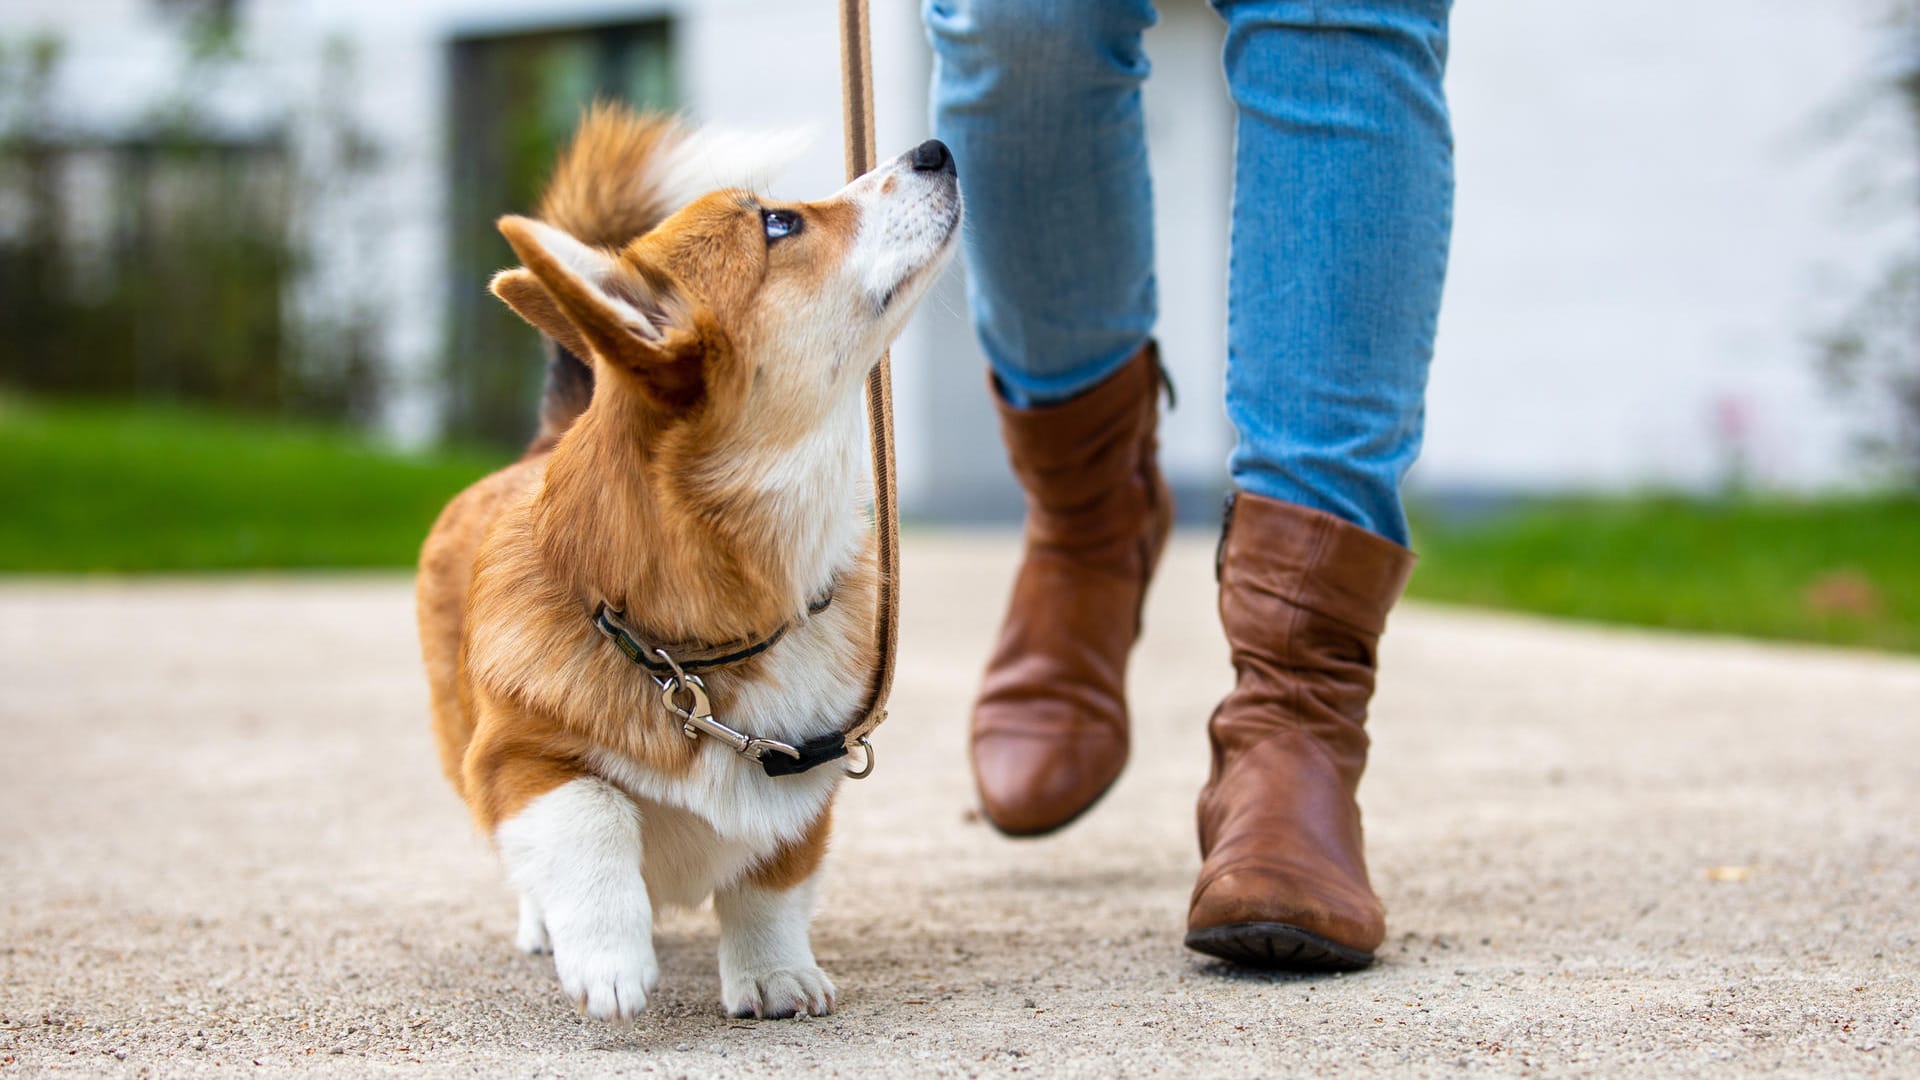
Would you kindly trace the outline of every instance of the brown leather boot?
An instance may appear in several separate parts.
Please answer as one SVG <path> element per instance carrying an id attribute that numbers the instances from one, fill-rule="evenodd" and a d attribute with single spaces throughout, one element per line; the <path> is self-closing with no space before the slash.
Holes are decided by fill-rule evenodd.
<path id="1" fill-rule="evenodd" d="M 1128 716 L 1124 693 L 1127 657 L 1137 635 L 1145 589 L 1170 531 L 1173 503 L 1156 464 L 1157 400 L 1162 381 L 1156 348 L 1150 341 L 1116 374 L 1068 402 L 1017 410 L 995 396 L 1011 464 L 1028 497 L 1024 558 L 971 721 L 971 758 L 981 803 L 988 821 L 1007 835 L 1030 836 L 1057 830 L 1091 807 L 1120 775 L 1128 753 Z"/>
<path id="2" fill-rule="evenodd" d="M 1384 936 L 1384 909 L 1370 886 L 1364 858 L 1361 817 L 1355 795 L 1370 743 L 1363 726 L 1374 685 L 1376 642 L 1414 564 L 1411 551 L 1330 514 L 1240 492 L 1229 505 L 1218 559 L 1219 605 L 1238 680 L 1211 718 L 1212 770 L 1197 807 L 1203 863 L 1190 905 L 1187 947 L 1250 966 L 1304 970 L 1350 970 L 1368 966 Z"/>

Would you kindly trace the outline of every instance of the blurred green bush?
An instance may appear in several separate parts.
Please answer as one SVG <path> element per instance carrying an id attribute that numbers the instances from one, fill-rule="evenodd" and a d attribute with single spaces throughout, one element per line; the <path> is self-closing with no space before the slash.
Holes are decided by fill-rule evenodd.
<path id="1" fill-rule="evenodd" d="M 237 133 L 206 123 L 189 84 L 176 100 L 158 102 L 133 132 L 79 132 L 62 123 L 50 94 L 61 53 L 57 41 L 0 42 L 0 298 L 0 387 L 70 396 L 191 401 L 256 412 L 369 420 L 380 404 L 382 375 L 373 349 L 379 327 L 365 310 L 297 314 L 295 299 L 311 266 L 293 223 L 312 182 L 298 174 L 285 132 Z M 349 183 L 368 162 L 364 146 L 335 131 L 326 144 L 347 149 L 331 166 L 325 184 Z M 216 67 L 230 57 L 231 42 L 212 32 L 191 42 L 189 73 Z"/>

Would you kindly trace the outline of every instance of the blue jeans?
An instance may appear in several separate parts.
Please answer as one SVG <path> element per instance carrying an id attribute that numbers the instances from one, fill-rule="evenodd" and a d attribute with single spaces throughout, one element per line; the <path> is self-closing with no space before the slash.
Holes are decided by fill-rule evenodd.
<path id="1" fill-rule="evenodd" d="M 1402 544 L 1408 541 L 1400 484 L 1418 452 L 1423 431 L 1425 387 L 1446 264 L 1452 213 L 1452 143 L 1443 83 L 1450 0 L 1214 0 L 1228 24 L 1223 66 L 1237 112 L 1228 307 L 1227 412 L 1239 436 L 1229 462 L 1232 481 L 1241 490 L 1330 512 Z M 970 218 L 967 246 L 972 304 L 980 338 L 1004 395 L 1016 406 L 1063 401 L 1116 371 L 1150 336 L 1156 317 L 1151 202 L 1140 88 L 1149 71 L 1141 34 L 1157 19 L 1151 0 L 926 0 L 923 15 L 936 55 L 933 122 L 958 162 Z"/>

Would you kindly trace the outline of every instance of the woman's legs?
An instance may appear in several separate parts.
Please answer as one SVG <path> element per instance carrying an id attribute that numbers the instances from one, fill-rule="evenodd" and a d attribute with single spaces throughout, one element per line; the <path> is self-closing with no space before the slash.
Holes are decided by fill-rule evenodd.
<path id="1" fill-rule="evenodd" d="M 1024 556 L 971 720 L 970 757 L 985 817 L 1008 834 L 1033 835 L 1057 829 L 1090 807 L 1121 773 L 1129 748 L 1125 677 L 1145 590 L 1171 525 L 1171 504 L 1155 460 L 1159 367 L 1149 337 L 1155 318 L 1151 203 L 1139 85 L 1148 72 L 1140 38 L 1155 16 L 1148 0 L 929 0 L 923 13 L 936 51 L 935 129 L 955 154 L 968 207 L 968 257 L 975 322 L 994 371 L 1001 430 L 1012 467 L 1028 498 Z"/>
<path id="2" fill-rule="evenodd" d="M 1140 38 L 1156 18 L 1151 0 L 927 0 L 922 13 L 935 54 L 934 133 L 952 148 L 967 201 L 967 249 L 971 299 L 978 332 L 1003 394 L 1016 407 L 1069 399 L 1116 372 L 1148 339 L 1157 315 L 1153 262 L 1152 207 L 1140 89 L 1149 69 Z"/>
<path id="3" fill-rule="evenodd" d="M 1219 550 L 1220 609 L 1237 679 L 1209 721 L 1213 768 L 1198 805 L 1203 864 L 1189 907 L 1188 946 L 1238 963 L 1312 970 L 1367 966 L 1385 934 L 1384 911 L 1369 882 L 1356 790 L 1368 756 L 1367 721 L 1378 638 L 1412 568 L 1398 486 L 1419 448 L 1425 383 L 1445 265 L 1451 206 L 1451 144 L 1441 83 L 1448 17 L 1447 0 L 1215 0 L 1228 22 L 1225 68 L 1238 111 L 1229 316 L 1228 411 L 1240 435 L 1230 463 L 1237 490 Z"/>
<path id="4" fill-rule="evenodd" d="M 1234 485 L 1251 493 L 1321 509 L 1403 544 L 1408 537 L 1398 487 L 1420 448 L 1425 384 L 1446 261 L 1452 202 L 1451 136 L 1442 85 L 1449 5 L 1445 0 L 1217 0 L 1229 27 L 1224 67 L 1238 109 L 1226 406 L 1240 438 L 1229 462 Z M 1156 315 L 1150 190 L 1139 88 L 1148 71 L 1140 36 L 1156 17 L 1146 0 L 928 0 L 924 15 L 936 52 L 935 125 L 959 160 L 969 204 L 968 255 L 975 322 L 1002 391 L 1015 406 L 1070 398 L 1115 372 L 1149 336 Z"/>
<path id="5" fill-rule="evenodd" d="M 1451 133 L 1442 84 L 1448 29 L 1448 0 L 1215 0 L 1228 25 L 1224 67 L 1237 110 L 1229 308 L 1228 412 L 1240 437 L 1229 463 L 1235 486 L 1244 491 L 1329 512 L 1403 545 L 1408 541 L 1399 485 L 1420 449 L 1425 386 L 1447 257 L 1453 189 Z"/>

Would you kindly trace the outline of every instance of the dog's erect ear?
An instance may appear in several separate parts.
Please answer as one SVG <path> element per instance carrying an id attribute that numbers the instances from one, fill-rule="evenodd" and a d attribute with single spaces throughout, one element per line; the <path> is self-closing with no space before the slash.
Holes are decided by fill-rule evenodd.
<path id="1" fill-rule="evenodd" d="M 525 265 L 525 269 L 504 271 L 494 279 L 493 291 L 517 313 L 583 359 L 590 357 L 633 373 L 660 403 L 681 408 L 697 401 L 705 391 L 698 341 L 686 329 L 678 300 L 607 253 L 580 242 L 570 234 L 536 220 L 510 215 L 499 220 L 498 227 Z"/>
<path id="2" fill-rule="evenodd" d="M 577 328 L 565 317 L 552 297 L 531 271 L 522 267 L 497 272 L 490 284 L 490 290 L 526 321 L 584 362 L 590 363 L 590 353 Z"/>

